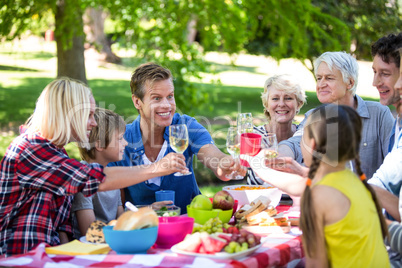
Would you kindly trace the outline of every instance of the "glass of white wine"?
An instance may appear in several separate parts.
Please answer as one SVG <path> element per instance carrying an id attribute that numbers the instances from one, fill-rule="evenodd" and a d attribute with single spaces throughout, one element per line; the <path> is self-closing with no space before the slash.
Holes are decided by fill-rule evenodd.
<path id="1" fill-rule="evenodd" d="M 264 135 L 263 136 L 262 138 L 261 149 L 264 150 L 264 155 L 267 160 L 275 158 L 278 156 L 278 144 L 277 140 L 276 135 L 275 133 L 268 133 Z"/>
<path id="2" fill-rule="evenodd" d="M 226 146 L 227 150 L 234 160 L 236 161 L 239 159 L 240 149 L 240 136 L 237 127 L 230 127 L 229 126 L 227 135 Z M 231 174 L 227 175 L 227 178 L 231 179 L 240 180 L 244 178 L 243 176 L 237 174 L 234 170 Z"/>
<path id="3" fill-rule="evenodd" d="M 184 124 L 179 124 L 175 125 L 171 125 L 169 128 L 169 140 L 170 146 L 176 153 L 180 153 L 183 154 L 186 149 L 187 149 L 189 140 L 188 130 L 186 125 Z M 177 176 L 189 175 L 193 173 L 189 171 L 189 172 L 184 174 L 177 171 L 174 175 Z"/>
<path id="4" fill-rule="evenodd" d="M 239 113 L 237 119 L 237 125 L 240 136 L 243 133 L 252 133 L 253 131 L 253 118 L 251 113 Z"/>

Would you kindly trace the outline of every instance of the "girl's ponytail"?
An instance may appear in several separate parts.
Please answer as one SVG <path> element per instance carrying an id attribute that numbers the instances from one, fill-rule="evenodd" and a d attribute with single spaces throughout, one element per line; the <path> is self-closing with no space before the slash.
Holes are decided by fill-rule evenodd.
<path id="1" fill-rule="evenodd" d="M 388 237 L 388 228 L 383 215 L 381 206 L 374 190 L 368 183 L 366 177 L 362 171 L 361 169 L 361 165 L 359 155 L 357 154 L 355 161 L 356 165 L 356 169 L 357 173 L 365 186 L 370 192 L 372 196 L 372 198 L 375 204 L 378 215 L 381 225 L 382 234 L 383 238 Z"/>
<path id="2" fill-rule="evenodd" d="M 301 206 L 300 227 L 303 232 L 302 237 L 303 241 L 303 245 L 306 253 L 309 257 L 313 257 L 313 253 L 316 249 L 316 243 L 318 234 L 317 231 L 318 229 L 316 225 L 316 215 L 312 200 L 311 185 L 311 179 L 314 178 L 316 172 L 320 164 L 320 160 L 315 156 L 312 157 L 312 163 L 310 167 L 309 176 L 307 180 L 306 187 L 301 199 Z"/>

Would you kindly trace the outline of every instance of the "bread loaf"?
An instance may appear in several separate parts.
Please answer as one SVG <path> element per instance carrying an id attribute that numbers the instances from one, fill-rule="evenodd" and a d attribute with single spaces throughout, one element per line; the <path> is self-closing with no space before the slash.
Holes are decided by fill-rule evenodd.
<path id="1" fill-rule="evenodd" d="M 133 230 L 147 228 L 155 226 L 158 226 L 159 222 L 158 217 L 156 213 L 152 208 L 148 207 L 141 207 L 137 212 L 129 211 L 124 212 L 117 220 L 116 225 L 112 228 L 115 230 Z"/>

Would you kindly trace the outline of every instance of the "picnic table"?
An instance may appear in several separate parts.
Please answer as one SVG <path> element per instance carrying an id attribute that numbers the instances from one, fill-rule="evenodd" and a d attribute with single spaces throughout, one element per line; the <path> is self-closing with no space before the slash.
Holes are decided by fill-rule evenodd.
<path id="1" fill-rule="evenodd" d="M 126 267 L 198 267 L 246 267 L 251 268 L 256 267 L 304 267 L 304 257 L 300 235 L 301 233 L 299 227 L 292 227 L 291 233 L 273 233 L 265 235 L 261 246 L 255 252 L 248 256 L 238 259 L 218 259 L 196 256 L 181 255 L 173 252 L 169 249 L 162 249 L 152 248 L 148 250 L 147 254 L 119 255 L 112 251 L 107 254 L 101 255 L 82 255 L 72 256 L 48 254 L 45 251 L 46 244 L 42 243 L 28 253 L 0 259 L 0 266 L 21 267 Z M 278 210 L 283 211 L 290 206 L 277 206 Z"/>

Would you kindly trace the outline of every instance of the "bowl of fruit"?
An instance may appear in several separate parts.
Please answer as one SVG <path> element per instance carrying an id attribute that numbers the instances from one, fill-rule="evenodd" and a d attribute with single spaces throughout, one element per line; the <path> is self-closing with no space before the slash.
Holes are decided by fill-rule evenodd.
<path id="1" fill-rule="evenodd" d="M 193 230 L 194 220 L 193 218 L 185 216 L 175 217 L 167 217 L 163 216 L 159 218 L 159 223 L 158 234 L 155 246 L 159 248 L 169 248 L 174 245 L 180 242 L 185 238 L 187 234 L 191 234 Z"/>
<path id="2" fill-rule="evenodd" d="M 270 205 L 276 207 L 279 203 L 282 196 L 282 191 L 275 187 L 268 185 L 232 185 L 223 187 L 223 190 L 227 191 L 232 195 L 234 199 L 238 200 L 238 206 L 240 207 L 246 204 L 249 204 L 260 196 L 266 196 L 270 201 Z"/>
<path id="3" fill-rule="evenodd" d="M 216 193 L 212 199 L 212 202 L 207 196 L 201 195 L 197 195 L 187 207 L 187 212 L 188 216 L 194 218 L 195 223 L 202 224 L 213 218 L 218 218 L 224 223 L 228 223 L 233 215 L 233 209 L 235 202 L 232 196 L 228 192 L 224 191 L 219 191 L 221 192 Z"/>

